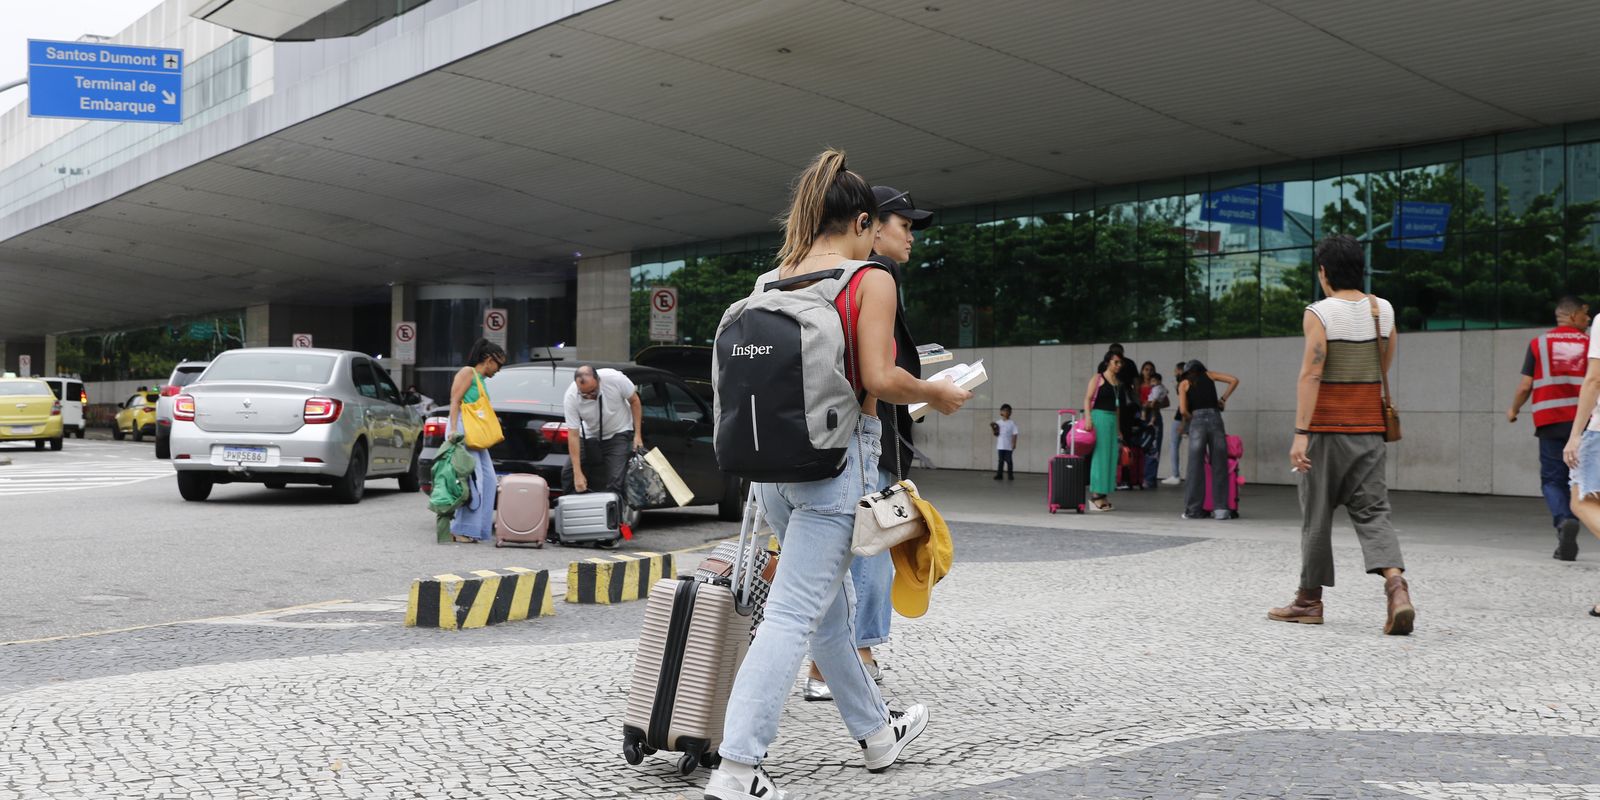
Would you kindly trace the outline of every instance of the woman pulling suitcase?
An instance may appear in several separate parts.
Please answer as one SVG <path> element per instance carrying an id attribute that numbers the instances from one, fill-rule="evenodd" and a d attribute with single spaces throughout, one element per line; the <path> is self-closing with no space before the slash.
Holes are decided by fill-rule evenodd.
<path id="1" fill-rule="evenodd" d="M 452 384 L 449 419 L 449 435 L 463 434 L 465 445 L 476 461 L 468 501 L 459 507 L 450 526 L 453 541 L 465 543 L 487 541 L 493 533 L 497 480 L 488 448 L 498 442 L 481 439 L 474 426 L 484 426 L 493 421 L 491 438 L 499 434 L 499 425 L 489 404 L 483 379 L 495 375 L 507 360 L 503 347 L 485 339 L 478 339 L 469 353 L 466 366 L 457 371 Z M 474 417 L 469 424 L 463 420 L 463 412 Z"/>
<path id="2" fill-rule="evenodd" d="M 886 770 L 928 723 L 928 711 L 922 704 L 889 712 L 856 652 L 852 592 L 846 589 L 856 502 L 864 494 L 862 475 L 877 476 L 883 424 L 875 417 L 879 399 L 889 404 L 926 402 L 945 415 L 955 412 L 972 394 L 948 381 L 922 381 L 894 365 L 895 282 L 886 271 L 863 269 L 851 306 L 862 390 L 862 425 L 849 444 L 846 467 L 834 477 L 810 482 L 758 484 L 761 508 L 783 543 L 783 555 L 766 605 L 765 618 L 738 673 L 727 707 L 719 768 L 712 774 L 703 796 L 709 800 L 782 800 L 783 796 L 761 765 L 776 734 L 782 708 L 809 646 L 827 681 L 849 735 L 858 742 L 867 770 Z M 877 203 L 867 181 L 846 169 L 844 152 L 830 149 L 819 155 L 798 178 L 785 224 L 785 241 L 778 255 L 780 280 L 825 270 L 847 261 L 865 260 L 871 252 Z"/>

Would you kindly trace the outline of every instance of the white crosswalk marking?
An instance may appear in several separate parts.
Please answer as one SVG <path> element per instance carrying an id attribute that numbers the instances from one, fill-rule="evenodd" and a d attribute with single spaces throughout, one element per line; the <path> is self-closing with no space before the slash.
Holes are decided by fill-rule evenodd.
<path id="1" fill-rule="evenodd" d="M 42 461 L 19 462 L 0 468 L 0 497 L 121 486 L 172 476 L 174 472 L 170 463 L 153 459 L 145 460 L 118 460 L 104 456 L 93 458 L 62 460 L 58 463 Z"/>

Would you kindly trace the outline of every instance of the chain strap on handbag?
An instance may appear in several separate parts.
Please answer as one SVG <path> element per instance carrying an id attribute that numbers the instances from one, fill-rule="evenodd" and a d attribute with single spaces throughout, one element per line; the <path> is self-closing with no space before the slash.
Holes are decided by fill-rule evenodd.
<path id="1" fill-rule="evenodd" d="M 1379 356 L 1378 366 L 1380 371 L 1382 389 L 1381 406 L 1385 427 L 1384 442 L 1396 442 L 1402 439 L 1402 430 L 1398 412 L 1393 405 L 1385 367 L 1386 347 L 1381 331 L 1380 308 L 1374 295 L 1368 295 L 1369 302 L 1374 325 L 1376 342 Z"/>

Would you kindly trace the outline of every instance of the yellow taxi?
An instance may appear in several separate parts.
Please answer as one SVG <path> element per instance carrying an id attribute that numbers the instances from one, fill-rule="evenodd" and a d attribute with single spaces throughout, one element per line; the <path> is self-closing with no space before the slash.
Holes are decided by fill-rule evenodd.
<path id="1" fill-rule="evenodd" d="M 33 440 L 36 449 L 43 449 L 47 442 L 52 450 L 61 451 L 63 442 L 62 406 L 44 380 L 21 378 L 8 374 L 0 378 L 0 442 Z"/>
<path id="2" fill-rule="evenodd" d="M 157 427 L 157 407 L 159 400 L 159 392 L 142 390 L 130 396 L 120 407 L 115 419 L 112 433 L 115 440 L 121 441 L 130 434 L 135 441 L 142 441 L 145 435 L 155 435 Z"/>

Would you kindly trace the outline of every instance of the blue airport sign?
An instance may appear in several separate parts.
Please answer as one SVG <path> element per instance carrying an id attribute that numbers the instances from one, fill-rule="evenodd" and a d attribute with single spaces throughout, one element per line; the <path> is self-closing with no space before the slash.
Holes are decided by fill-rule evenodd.
<path id="1" fill-rule="evenodd" d="M 1395 237 L 1387 241 L 1388 246 L 1394 249 L 1408 249 L 1435 252 L 1443 252 L 1445 245 L 1445 236 L 1452 204 L 1411 201 L 1398 201 L 1395 205 L 1391 234 Z"/>
<path id="2" fill-rule="evenodd" d="M 29 116 L 39 117 L 162 123 L 182 123 L 183 50 L 175 49 L 89 43 L 28 40 L 29 78 Z"/>
<path id="3" fill-rule="evenodd" d="M 1285 223 L 1284 206 L 1284 184 L 1280 182 L 1236 187 L 1204 194 L 1201 212 L 1201 220 L 1229 224 L 1255 226 L 1282 231 Z"/>

